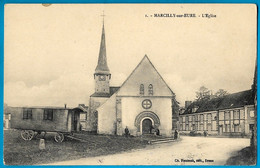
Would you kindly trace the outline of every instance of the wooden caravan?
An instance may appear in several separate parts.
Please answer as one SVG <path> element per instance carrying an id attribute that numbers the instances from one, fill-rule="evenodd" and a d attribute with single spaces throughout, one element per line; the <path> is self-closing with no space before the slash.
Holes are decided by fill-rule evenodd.
<path id="1" fill-rule="evenodd" d="M 11 107 L 7 110 L 10 111 L 12 117 L 11 122 L 11 128 L 22 130 L 21 135 L 24 140 L 30 140 L 38 134 L 42 132 L 46 133 L 47 132 L 55 132 L 55 141 L 60 142 L 64 141 L 64 135 L 70 134 L 80 131 L 80 113 L 83 112 L 82 109 L 78 108 L 70 109 L 66 108 L 46 107 Z"/>

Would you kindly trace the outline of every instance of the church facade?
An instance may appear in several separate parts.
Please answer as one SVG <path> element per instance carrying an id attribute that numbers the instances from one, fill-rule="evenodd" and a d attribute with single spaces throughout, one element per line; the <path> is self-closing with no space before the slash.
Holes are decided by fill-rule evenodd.
<path id="1" fill-rule="evenodd" d="M 104 24 L 103 24 L 100 48 L 98 62 L 94 75 L 95 85 L 95 92 L 90 96 L 89 105 L 89 112 L 87 118 L 87 131 L 95 131 L 100 134 L 106 134 L 123 135 L 126 127 L 129 129 L 131 135 L 137 136 L 151 133 L 151 129 L 155 129 L 159 130 L 161 135 L 171 136 L 174 130 L 177 129 L 178 121 L 178 103 L 175 98 L 175 95 L 169 87 L 146 55 L 143 58 L 130 75 L 120 87 L 110 87 L 111 74 L 108 67 L 107 62 Z"/>

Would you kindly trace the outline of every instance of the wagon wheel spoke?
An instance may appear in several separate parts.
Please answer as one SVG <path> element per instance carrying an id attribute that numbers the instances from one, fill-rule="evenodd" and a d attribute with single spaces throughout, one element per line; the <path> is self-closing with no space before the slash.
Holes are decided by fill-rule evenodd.
<path id="1" fill-rule="evenodd" d="M 35 133 L 33 132 L 35 131 L 29 130 L 23 130 L 21 133 L 22 140 L 23 138 L 24 140 L 29 141 L 33 139 Z"/>
<path id="2" fill-rule="evenodd" d="M 64 138 L 64 135 L 61 133 L 56 133 L 54 138 L 56 142 L 63 142 Z"/>

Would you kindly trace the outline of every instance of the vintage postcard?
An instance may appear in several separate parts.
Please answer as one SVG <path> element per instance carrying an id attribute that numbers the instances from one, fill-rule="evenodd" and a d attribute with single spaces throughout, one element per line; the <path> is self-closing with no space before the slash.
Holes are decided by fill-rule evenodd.
<path id="1" fill-rule="evenodd" d="M 256 165 L 257 131 L 256 127 L 257 105 L 257 6 L 253 4 L 6 4 L 4 19 L 4 150 L 3 160 L 5 165 Z"/>

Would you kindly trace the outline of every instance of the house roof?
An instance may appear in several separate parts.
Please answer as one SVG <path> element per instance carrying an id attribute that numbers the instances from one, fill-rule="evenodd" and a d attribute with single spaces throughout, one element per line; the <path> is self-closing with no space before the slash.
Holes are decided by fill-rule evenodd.
<path id="1" fill-rule="evenodd" d="M 78 107 L 73 108 L 72 110 L 79 110 L 86 113 L 88 112 L 88 106 L 86 106 L 83 104 L 79 104 Z"/>
<path id="2" fill-rule="evenodd" d="M 120 87 L 110 87 L 109 90 L 110 88 L 110 92 L 108 93 L 94 93 L 89 97 L 111 97 L 114 93 L 118 91 Z"/>
<path id="3" fill-rule="evenodd" d="M 252 93 L 253 94 L 252 90 L 247 90 L 245 91 L 239 92 L 227 95 L 222 97 L 210 99 L 211 100 L 206 100 L 196 101 L 194 102 L 189 106 L 188 107 L 182 115 L 187 114 L 192 114 L 192 108 L 197 107 L 198 109 L 193 113 L 198 113 L 210 111 L 214 111 L 226 109 L 242 107 L 246 105 L 254 105 Z"/>

